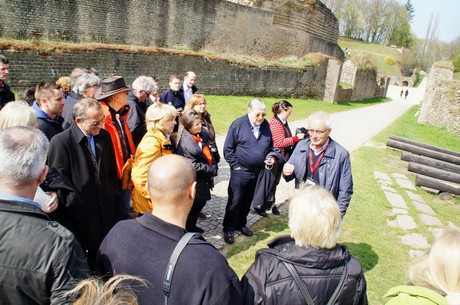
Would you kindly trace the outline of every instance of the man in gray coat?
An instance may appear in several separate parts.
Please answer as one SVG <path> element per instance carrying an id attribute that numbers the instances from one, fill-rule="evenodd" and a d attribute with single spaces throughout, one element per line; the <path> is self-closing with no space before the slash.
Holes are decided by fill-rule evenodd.
<path id="1" fill-rule="evenodd" d="M 311 138 L 300 141 L 297 145 L 292 155 L 283 168 L 283 174 L 286 181 L 295 180 L 295 187 L 299 188 L 301 182 L 308 184 L 319 185 L 330 191 L 337 201 L 339 205 L 342 217 L 345 215 L 353 193 L 353 183 L 349 153 L 346 149 L 329 137 L 331 130 L 331 121 L 329 115 L 322 111 L 319 111 L 312 114 L 308 120 L 308 131 Z"/>

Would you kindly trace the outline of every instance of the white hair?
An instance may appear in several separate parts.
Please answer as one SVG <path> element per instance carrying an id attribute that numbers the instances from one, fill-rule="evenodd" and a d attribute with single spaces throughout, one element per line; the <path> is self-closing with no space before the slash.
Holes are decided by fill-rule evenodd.
<path id="1" fill-rule="evenodd" d="M 138 76 L 140 77 L 136 78 L 132 84 L 132 88 L 135 90 L 142 90 L 148 92 L 153 92 L 155 88 L 155 82 L 153 78 L 149 76 Z"/>
<path id="2" fill-rule="evenodd" d="M 83 74 L 77 78 L 75 86 L 78 93 L 82 95 L 87 88 L 94 86 L 100 86 L 101 84 L 99 77 L 91 73 L 85 73 Z"/>
<path id="3" fill-rule="evenodd" d="M 39 178 L 45 166 L 49 144 L 48 140 L 44 134 L 39 130 L 32 127 L 17 126 L 0 130 L 0 179 L 4 183 L 12 185 L 23 185 L 31 182 Z"/>
<path id="4" fill-rule="evenodd" d="M 258 99 L 254 99 L 249 103 L 248 107 L 248 111 L 253 111 L 257 108 L 263 108 L 265 109 L 266 107 L 264 102 Z"/>
<path id="5" fill-rule="evenodd" d="M 320 120 L 325 122 L 326 126 L 328 129 L 332 127 L 332 122 L 330 116 L 330 115 L 323 111 L 318 111 L 311 114 L 308 119 L 308 122 L 310 122 L 313 120 Z"/>
<path id="6" fill-rule="evenodd" d="M 324 248 L 329 249 L 335 247 L 337 240 L 337 234 L 339 230 L 341 221 L 341 215 L 339 206 L 332 194 L 327 190 L 317 185 L 311 186 L 304 185 L 298 192 L 294 194 L 289 204 L 289 227 L 291 231 L 291 236 L 295 241 L 296 245 L 303 247 Z"/>

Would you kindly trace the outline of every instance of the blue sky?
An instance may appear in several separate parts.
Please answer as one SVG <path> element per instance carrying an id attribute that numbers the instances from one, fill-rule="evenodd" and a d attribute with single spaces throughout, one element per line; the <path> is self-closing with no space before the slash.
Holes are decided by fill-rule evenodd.
<path id="1" fill-rule="evenodd" d="M 416 36 L 420 38 L 425 38 L 428 25 L 431 13 L 438 14 L 439 16 L 438 30 L 439 29 L 438 39 L 449 42 L 460 36 L 460 0 L 411 0 L 412 3 L 415 9 L 415 17 L 412 23 L 412 29 Z M 399 2 L 405 4 L 407 0 L 399 0 Z"/>

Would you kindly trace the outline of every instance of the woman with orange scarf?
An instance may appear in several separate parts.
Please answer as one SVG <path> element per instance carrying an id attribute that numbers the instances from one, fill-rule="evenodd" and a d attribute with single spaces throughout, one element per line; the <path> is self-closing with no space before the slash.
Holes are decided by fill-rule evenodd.
<path id="1" fill-rule="evenodd" d="M 195 110 L 187 110 L 182 115 L 180 119 L 184 129 L 177 147 L 176 153 L 190 159 L 196 171 L 196 196 L 190 212 L 187 219 L 186 226 L 187 231 L 203 233 L 204 230 L 196 226 L 197 221 L 200 211 L 205 205 L 207 200 L 211 198 L 210 190 L 213 186 L 213 177 L 217 175 L 217 165 L 212 155 L 209 145 L 209 137 L 202 130 L 201 116 Z"/>

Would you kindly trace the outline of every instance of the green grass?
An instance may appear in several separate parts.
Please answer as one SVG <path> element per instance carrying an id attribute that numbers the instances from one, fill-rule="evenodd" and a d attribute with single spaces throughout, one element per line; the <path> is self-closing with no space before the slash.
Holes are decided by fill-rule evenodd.
<path id="1" fill-rule="evenodd" d="M 226 96 L 206 95 L 207 105 L 207 109 L 211 115 L 212 120 L 217 133 L 220 134 L 225 134 L 233 120 L 247 113 L 247 107 L 250 101 L 257 97 L 245 96 Z M 292 121 L 306 118 L 312 113 L 319 110 L 322 110 L 328 113 L 344 111 L 388 101 L 388 99 L 382 98 L 375 98 L 352 102 L 346 102 L 338 104 L 330 104 L 318 100 L 294 99 L 287 99 L 293 106 L 293 110 L 289 120 Z M 271 106 L 281 99 L 264 97 L 266 98 L 259 98 L 264 101 L 267 107 L 267 118 L 270 119 L 272 117 Z"/>
<path id="2" fill-rule="evenodd" d="M 349 39 L 341 37 L 338 41 L 339 46 L 344 50 L 347 48 L 351 51 L 351 60 L 355 56 L 360 53 L 367 53 L 371 55 L 375 58 L 378 69 L 379 72 L 400 75 L 400 72 L 396 65 L 391 65 L 387 64 L 384 60 L 385 56 L 390 55 L 394 57 L 399 61 L 402 55 L 394 48 L 382 45 L 365 42 L 357 40 Z"/>
<path id="3" fill-rule="evenodd" d="M 384 147 L 390 134 L 405 137 L 454 150 L 460 151 L 460 137 L 448 132 L 444 129 L 428 125 L 418 124 L 415 114 L 418 110 L 418 106 L 414 106 L 394 123 L 371 140 L 375 145 L 361 147 L 352 154 L 352 162 L 354 182 L 354 194 L 349 207 L 339 242 L 347 246 L 352 254 L 361 262 L 367 280 L 369 304 L 384 304 L 386 300 L 382 297 L 390 287 L 405 283 L 405 272 L 410 261 L 409 252 L 409 247 L 401 244 L 399 235 L 406 234 L 401 229 L 390 227 L 387 223 L 387 218 L 391 208 L 373 175 L 375 170 L 389 174 L 396 173 L 406 174 L 413 181 L 413 175 L 407 172 L 407 163 L 400 161 L 400 152 Z M 239 276 L 243 275 L 254 259 L 255 252 L 266 245 L 269 240 L 281 234 L 288 234 L 287 221 L 287 215 L 280 218 L 271 217 L 260 221 L 254 226 L 255 236 L 248 238 L 243 238 L 241 242 L 233 246 L 225 246 L 224 252 L 230 264 Z M 421 195 L 437 214 L 439 219 L 445 224 L 450 221 L 458 225 L 460 221 L 459 199 L 455 198 L 450 201 L 442 202 L 435 196 L 417 187 L 416 193 Z M 431 243 L 433 239 L 433 234 L 429 228 L 414 217 L 418 227 L 416 232 L 425 235 Z M 405 191 L 395 187 L 408 203 L 409 201 Z M 409 203 L 411 214 L 415 212 Z"/>
<path id="4" fill-rule="evenodd" d="M 458 80 L 460 80 L 460 72 L 455 72 L 453 75 L 453 79 Z"/>
<path id="5" fill-rule="evenodd" d="M 419 74 L 416 82 L 414 85 L 415 88 L 417 88 L 423 80 L 425 77 L 425 75 Z"/>

